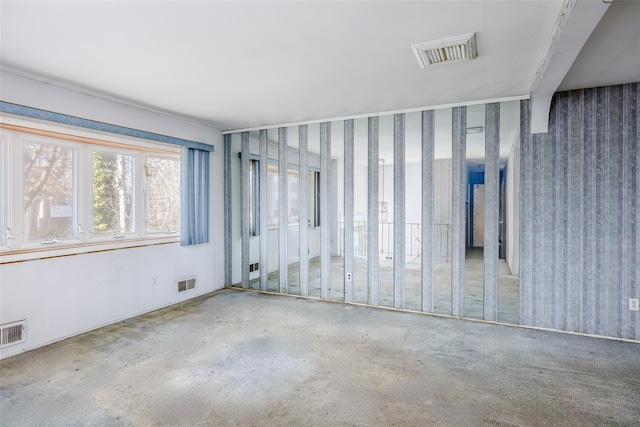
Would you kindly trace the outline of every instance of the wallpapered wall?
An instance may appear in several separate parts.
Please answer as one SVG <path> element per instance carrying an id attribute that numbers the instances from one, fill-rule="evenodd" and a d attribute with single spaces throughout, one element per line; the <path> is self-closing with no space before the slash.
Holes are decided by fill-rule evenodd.
<path id="1" fill-rule="evenodd" d="M 521 183 L 520 212 L 521 218 L 520 323 L 529 325 L 617 337 L 640 339 L 640 311 L 630 311 L 629 298 L 640 298 L 640 175 L 637 168 L 640 163 L 639 83 L 557 93 L 552 103 L 549 133 L 531 135 L 529 101 L 521 101 Z"/>

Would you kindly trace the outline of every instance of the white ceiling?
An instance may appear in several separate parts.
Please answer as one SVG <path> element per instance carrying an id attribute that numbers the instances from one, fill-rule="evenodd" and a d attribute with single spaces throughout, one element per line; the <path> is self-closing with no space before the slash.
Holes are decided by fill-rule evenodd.
<path id="1" fill-rule="evenodd" d="M 509 155 L 519 128 L 519 103 L 515 101 L 501 102 L 500 139 L 500 158 L 504 161 Z M 452 155 L 452 108 L 436 109 L 434 118 L 435 136 L 435 146 L 434 159 L 450 159 Z M 421 134 L 421 112 L 410 112 L 405 115 L 405 163 L 419 163 L 422 157 Z M 382 116 L 379 122 L 379 158 L 384 160 L 387 165 L 394 164 L 394 150 L 393 139 L 394 135 L 393 116 Z M 367 118 L 359 118 L 354 121 L 354 158 L 356 164 L 366 165 L 368 148 Z M 471 134 L 466 136 L 466 158 L 478 160 L 484 164 L 486 132 L 476 134 Z M 332 121 L 331 126 L 331 158 L 342 158 L 344 153 L 344 121 Z M 475 105 L 467 108 L 467 127 L 485 127 L 485 105 Z M 319 154 L 320 144 L 319 124 L 311 124 L 308 129 L 309 151 Z M 299 147 L 297 128 L 289 127 L 287 137 L 288 145 L 295 149 Z M 277 133 L 275 129 L 269 131 L 269 139 L 277 153 Z M 252 136 L 257 139 L 257 132 Z"/>
<path id="2" fill-rule="evenodd" d="M 559 91 L 596 87 L 634 82 L 640 82 L 640 2 L 615 0 L 609 7 L 586 43 L 559 87 Z"/>
<path id="3" fill-rule="evenodd" d="M 236 129 L 481 100 L 527 95 L 565 0 L 537 1 L 475 1 L 369 2 L 258 2 L 166 1 L 62 2 L 0 1 L 0 63 L 5 71 L 208 124 L 222 130 Z M 477 33 L 478 58 L 472 61 L 447 64 L 420 69 L 409 45 L 470 32 Z M 610 19 L 605 35 L 620 18 L 632 27 L 626 40 L 637 41 L 637 26 L 627 11 Z M 583 69 L 571 70 L 577 82 L 590 82 L 594 76 Z M 574 87 L 569 75 L 562 86 Z M 630 7 L 637 14 L 637 2 Z M 615 58 L 610 58 L 610 66 L 615 66 Z M 607 84 L 606 76 L 597 80 Z"/>

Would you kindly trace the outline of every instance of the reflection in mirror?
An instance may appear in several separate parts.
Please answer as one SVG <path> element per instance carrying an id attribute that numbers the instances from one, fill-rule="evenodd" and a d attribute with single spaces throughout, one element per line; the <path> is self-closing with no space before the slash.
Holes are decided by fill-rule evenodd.
<path id="1" fill-rule="evenodd" d="M 268 278 L 267 290 L 279 292 L 279 190 L 279 164 L 278 129 L 270 129 L 267 132 L 268 148 L 267 193 L 266 207 L 267 205 L 268 233 L 268 269 L 269 273 Z"/>
<path id="2" fill-rule="evenodd" d="M 343 239 L 344 275 L 343 279 L 344 287 L 344 302 L 354 302 L 354 283 L 353 276 L 355 272 L 354 235 L 354 120 L 344 120 L 344 159 L 343 163 L 344 173 L 344 226 Z"/>
<path id="3" fill-rule="evenodd" d="M 298 206 L 299 208 L 299 223 L 298 256 L 299 260 L 298 264 L 299 286 L 299 294 L 305 297 L 309 295 L 308 279 L 309 265 L 309 242 L 308 238 L 309 232 L 309 201 L 313 196 L 313 191 L 309 190 L 308 147 L 308 125 L 302 125 L 298 127 L 298 146 L 299 194 Z"/>
<path id="4" fill-rule="evenodd" d="M 235 286 L 241 286 L 242 274 L 242 246 L 240 217 L 237 213 L 241 212 L 241 161 L 239 157 L 241 150 L 240 134 L 233 134 L 231 137 L 231 183 L 232 213 L 231 217 L 232 237 L 232 284 Z"/>
<path id="5" fill-rule="evenodd" d="M 501 102 L 500 109 L 500 175 L 499 228 L 499 282 L 498 305 L 498 321 L 508 323 L 518 323 L 519 315 L 519 278 L 519 205 L 520 183 L 520 122 L 519 101 Z"/>
<path id="6" fill-rule="evenodd" d="M 288 219 L 288 256 L 287 292 L 291 294 L 299 294 L 300 290 L 299 271 L 300 273 L 299 252 L 300 216 L 300 178 L 299 155 L 299 136 L 298 127 L 287 127 L 288 165 L 287 179 L 288 181 L 288 211 L 287 215 Z"/>
<path id="7" fill-rule="evenodd" d="M 452 109 L 440 109 L 434 111 L 435 135 L 433 173 L 433 235 L 432 248 L 434 259 L 434 312 L 441 314 L 451 314 L 451 289 L 452 227 Z"/>
<path id="8" fill-rule="evenodd" d="M 354 260 L 354 272 L 352 277 L 354 289 L 354 301 L 358 303 L 367 303 L 367 276 L 368 268 L 367 261 L 368 241 L 367 237 L 368 227 L 368 197 L 369 193 L 368 180 L 368 118 L 354 119 L 354 185 L 353 230 Z"/>
<path id="9" fill-rule="evenodd" d="M 444 109 L 230 134 L 231 210 L 238 213 L 231 216 L 231 282 L 236 286 L 398 308 L 448 314 L 510 322 L 518 322 L 519 211 L 519 107 L 517 102 L 477 105 L 456 110 Z M 454 129 L 462 129 L 459 155 L 461 168 L 454 171 Z M 456 176 L 461 177 L 459 189 L 453 189 Z M 464 290 L 456 284 L 464 276 Z M 454 221 L 454 205 L 460 216 Z M 451 267 L 457 262 L 465 269 Z"/>
<path id="10" fill-rule="evenodd" d="M 308 204 L 308 242 L 309 264 L 308 282 L 309 296 L 320 298 L 321 294 L 320 271 L 320 179 L 320 128 L 319 124 L 310 124 L 308 127 L 308 189 L 309 193 Z"/>
<path id="11" fill-rule="evenodd" d="M 258 290 L 260 287 L 260 254 L 260 235 L 261 233 L 259 220 L 260 198 L 260 150 L 259 135 L 258 131 L 249 132 L 249 188 L 249 209 L 248 207 L 249 222 L 248 226 L 249 230 L 249 288 Z"/>
<path id="12" fill-rule="evenodd" d="M 268 287 L 268 252 L 269 244 L 268 221 L 268 192 L 267 188 L 269 163 L 268 160 L 268 134 L 267 130 L 260 130 L 258 138 L 259 150 L 259 157 L 258 172 L 256 175 L 259 187 L 258 194 L 258 210 L 256 214 L 258 219 L 257 224 L 259 236 L 259 266 L 263 266 L 259 270 L 259 290 L 266 291 Z"/>
<path id="13" fill-rule="evenodd" d="M 421 112 L 405 113 L 405 228 L 404 232 L 405 246 L 405 308 L 412 310 L 421 310 L 421 303 L 422 289 L 421 285 L 422 225 L 422 118 Z"/>
<path id="14" fill-rule="evenodd" d="M 467 180 L 465 206 L 466 242 L 464 277 L 464 317 L 483 318 L 484 245 L 485 215 L 485 137 L 486 133 L 485 124 L 485 105 L 475 105 L 467 107 L 466 138 L 466 156 Z"/>
<path id="15" fill-rule="evenodd" d="M 394 173 L 393 165 L 394 153 L 394 118 L 391 114 L 379 117 L 379 156 L 378 211 L 379 221 L 378 225 L 379 249 L 379 273 L 378 277 L 379 299 L 379 306 L 393 307 L 393 256 L 394 252 L 393 243 L 394 231 L 393 227 Z"/>
<path id="16" fill-rule="evenodd" d="M 330 201 L 329 205 L 331 245 L 330 251 L 331 259 L 331 268 L 330 299 L 344 301 L 344 123 L 341 119 L 340 121 L 331 122 L 330 169 Z"/>
<path id="17" fill-rule="evenodd" d="M 518 229 L 517 194 L 519 170 L 518 158 L 519 118 L 517 101 L 467 107 L 467 158 L 466 236 L 464 316 L 516 323 L 518 318 L 518 289 L 517 266 Z"/>

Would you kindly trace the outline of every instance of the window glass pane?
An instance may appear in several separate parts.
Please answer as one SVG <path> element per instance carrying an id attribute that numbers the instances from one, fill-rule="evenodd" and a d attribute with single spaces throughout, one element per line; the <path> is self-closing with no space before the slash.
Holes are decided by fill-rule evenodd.
<path id="1" fill-rule="evenodd" d="M 130 233 L 134 231 L 134 211 L 133 196 L 134 174 L 134 160 L 133 156 L 110 153 L 93 152 L 93 235 Z"/>
<path id="2" fill-rule="evenodd" d="M 0 137 L 0 200 L 2 203 L 0 207 L 0 246 L 6 245 L 6 236 L 8 232 L 6 229 L 7 225 L 6 223 L 7 211 L 9 204 L 6 189 L 6 176 L 8 168 L 6 161 L 6 142 L 7 136 L 3 134 Z"/>
<path id="3" fill-rule="evenodd" d="M 279 187 L 278 182 L 278 169 L 274 168 L 270 168 L 268 172 L 268 194 L 269 202 L 268 206 L 269 216 L 269 225 L 278 225 L 278 191 Z"/>
<path id="4" fill-rule="evenodd" d="M 151 232 L 177 232 L 180 228 L 180 163 L 178 159 L 171 159 L 148 156 L 145 167 L 145 175 L 147 182 L 147 195 L 146 199 L 147 207 L 147 212 L 146 231 Z"/>
<path id="5" fill-rule="evenodd" d="M 289 215 L 288 215 L 290 223 L 295 223 L 299 221 L 299 177 L 298 173 L 294 172 L 289 172 L 288 178 L 289 180 Z"/>
<path id="6" fill-rule="evenodd" d="M 71 237 L 74 235 L 75 204 L 74 195 L 74 167 L 75 149 L 61 145 L 26 142 L 24 148 L 24 234 L 26 241 Z"/>

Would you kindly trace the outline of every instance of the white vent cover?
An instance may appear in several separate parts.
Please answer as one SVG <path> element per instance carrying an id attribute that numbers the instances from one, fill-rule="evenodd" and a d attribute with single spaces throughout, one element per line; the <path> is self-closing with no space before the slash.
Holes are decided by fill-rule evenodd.
<path id="1" fill-rule="evenodd" d="M 196 278 L 191 278 L 189 279 L 183 280 L 178 282 L 178 292 L 182 292 L 196 288 L 195 287 Z"/>
<path id="2" fill-rule="evenodd" d="M 12 345 L 24 342 L 26 341 L 26 320 L 19 321 L 0 325 L 0 348 L 3 348 Z"/>
<path id="3" fill-rule="evenodd" d="M 411 45 L 421 68 L 441 63 L 473 59 L 477 56 L 476 49 L 475 33 L 469 33 L 463 35 L 427 42 Z"/>

